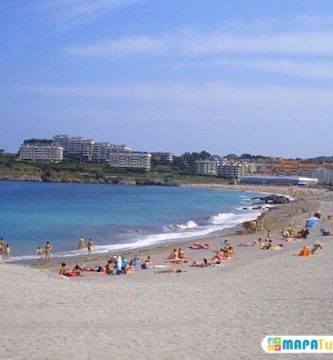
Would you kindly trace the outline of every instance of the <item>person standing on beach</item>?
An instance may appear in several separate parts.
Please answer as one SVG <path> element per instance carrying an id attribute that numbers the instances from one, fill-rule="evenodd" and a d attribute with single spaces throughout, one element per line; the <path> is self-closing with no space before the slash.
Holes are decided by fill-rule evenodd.
<path id="1" fill-rule="evenodd" d="M 91 253 L 93 246 L 93 242 L 91 238 L 90 237 L 87 244 L 88 254 L 88 258 L 90 258 Z"/>
<path id="2" fill-rule="evenodd" d="M 79 250 L 85 248 L 85 245 L 84 236 L 81 236 L 79 242 L 78 248 Z"/>
<path id="3" fill-rule="evenodd" d="M 46 262 L 48 263 L 50 261 L 50 257 L 52 250 L 52 246 L 49 241 L 47 241 L 44 249 Z"/>
<path id="4" fill-rule="evenodd" d="M 4 255 L 7 257 L 5 258 L 9 258 L 11 253 L 11 250 L 9 244 L 6 244 L 4 252 Z"/>

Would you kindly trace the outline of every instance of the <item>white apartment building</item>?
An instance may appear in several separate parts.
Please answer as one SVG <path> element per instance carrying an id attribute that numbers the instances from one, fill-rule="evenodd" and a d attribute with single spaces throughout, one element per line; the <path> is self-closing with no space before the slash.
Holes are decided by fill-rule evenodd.
<path id="1" fill-rule="evenodd" d="M 245 176 L 249 174 L 253 174 L 255 171 L 255 165 L 252 163 L 243 162 L 237 161 L 239 162 L 232 162 L 229 161 L 225 162 L 221 162 L 219 165 L 218 174 L 223 177 L 230 179 L 238 179 L 242 176 Z"/>
<path id="2" fill-rule="evenodd" d="M 131 152 L 131 148 L 129 146 L 125 145 L 117 145 L 106 142 L 95 142 L 93 146 L 92 160 L 98 162 L 103 162 L 108 161 L 112 153 L 120 153 L 118 152 L 124 153 Z"/>
<path id="3" fill-rule="evenodd" d="M 31 142 L 27 141 L 21 145 L 19 151 L 19 159 L 29 161 L 63 161 L 63 148 L 55 143 L 49 142 Z"/>
<path id="4" fill-rule="evenodd" d="M 197 175 L 211 175 L 216 176 L 218 172 L 217 171 L 218 165 L 216 161 L 210 160 L 197 160 L 196 162 L 195 160 L 196 171 Z"/>
<path id="5" fill-rule="evenodd" d="M 71 137 L 68 135 L 55 135 L 52 140 L 64 148 L 64 154 L 85 160 L 92 160 L 93 154 L 93 148 L 95 143 L 94 140 L 81 137 Z"/>
<path id="6" fill-rule="evenodd" d="M 151 154 L 144 152 L 110 152 L 107 161 L 112 167 L 121 168 L 140 168 L 148 170 L 152 169 L 151 168 Z"/>

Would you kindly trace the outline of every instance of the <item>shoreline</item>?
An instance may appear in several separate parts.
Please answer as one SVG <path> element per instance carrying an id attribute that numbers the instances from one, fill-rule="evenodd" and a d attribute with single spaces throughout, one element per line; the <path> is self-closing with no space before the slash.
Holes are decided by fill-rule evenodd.
<path id="1" fill-rule="evenodd" d="M 91 259 L 88 259 L 88 254 L 80 254 L 76 255 L 51 257 L 51 263 L 46 264 L 44 258 L 13 261 L 7 262 L 19 265 L 24 265 L 39 268 L 49 268 L 54 269 L 59 267 L 62 262 L 68 263 L 70 267 L 74 267 L 75 264 L 82 263 L 92 266 L 95 264 L 104 265 L 113 256 L 124 255 L 128 260 L 135 255 L 145 256 L 158 254 L 160 256 L 176 247 L 188 248 L 189 244 L 195 241 L 208 242 L 212 242 L 213 246 L 218 247 L 222 239 L 227 238 L 230 240 L 240 237 L 245 238 L 253 235 L 245 231 L 241 222 L 235 226 L 215 231 L 206 235 L 195 236 L 184 239 L 181 238 L 145 246 L 141 246 L 136 248 L 115 250 L 102 253 L 96 253 L 92 252 Z M 272 231 L 276 230 L 276 219 L 290 220 L 299 212 L 304 214 L 304 208 L 310 202 L 317 201 L 328 191 L 319 189 L 307 189 L 291 187 L 286 188 L 266 186 L 260 186 L 260 190 L 256 187 L 257 191 L 252 192 L 268 193 L 273 194 L 293 195 L 301 196 L 301 198 L 296 197 L 296 200 L 287 204 L 280 204 L 268 211 L 262 212 L 266 220 L 265 228 L 255 235 L 262 236 L 269 227 Z M 317 209 L 317 205 L 311 205 L 310 209 L 307 209 L 306 216 Z M 242 186 L 242 191 L 250 191 L 248 186 Z M 217 189 L 226 190 L 226 187 L 215 187 L 211 189 Z M 289 211 L 288 219 L 284 214 Z M 273 193 L 266 190 L 275 190 Z M 209 185 L 204 188 L 211 188 Z M 251 191 L 254 188 L 250 186 Z"/>

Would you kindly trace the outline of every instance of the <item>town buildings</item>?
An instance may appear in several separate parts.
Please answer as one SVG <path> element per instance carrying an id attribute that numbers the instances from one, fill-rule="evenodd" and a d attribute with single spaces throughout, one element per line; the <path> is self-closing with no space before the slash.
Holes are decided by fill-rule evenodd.
<path id="1" fill-rule="evenodd" d="M 20 155 L 18 159 L 28 161 L 63 161 L 64 155 L 68 158 L 77 159 L 81 161 L 104 162 L 115 168 L 132 168 L 150 170 L 151 166 L 151 153 L 133 151 L 128 145 L 117 145 L 106 142 L 97 142 L 92 139 L 81 137 L 72 137 L 68 135 L 55 135 L 52 140 L 25 140 L 20 147 Z"/>
<path id="2" fill-rule="evenodd" d="M 65 159 L 75 159 L 83 161 L 108 164 L 110 167 L 140 169 L 147 171 L 151 170 L 153 160 L 155 164 L 171 165 L 178 169 L 185 169 L 190 174 L 205 175 L 221 177 L 236 182 L 257 182 L 298 183 L 300 178 L 318 179 L 320 184 L 333 185 L 333 163 L 317 163 L 298 160 L 269 157 L 261 157 L 257 156 L 239 157 L 231 154 L 228 159 L 217 155 L 210 156 L 207 152 L 197 153 L 192 153 L 196 156 L 200 155 L 207 158 L 194 161 L 191 153 L 187 153 L 185 157 L 176 157 L 169 152 L 145 152 L 133 151 L 128 145 L 118 145 L 108 142 L 99 142 L 89 138 L 64 135 L 56 135 L 51 139 L 35 139 L 25 140 L 19 150 L 19 159 L 25 161 L 61 161 Z M 316 182 L 307 180 L 307 184 Z"/>

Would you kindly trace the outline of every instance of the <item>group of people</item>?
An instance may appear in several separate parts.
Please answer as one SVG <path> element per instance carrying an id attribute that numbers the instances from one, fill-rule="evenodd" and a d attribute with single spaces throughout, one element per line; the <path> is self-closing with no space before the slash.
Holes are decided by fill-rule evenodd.
<path id="1" fill-rule="evenodd" d="M 47 241 L 44 247 L 39 246 L 36 250 L 36 255 L 40 258 L 44 257 L 43 256 L 44 254 L 46 262 L 50 262 L 51 254 L 53 250 L 53 248 L 50 242 L 48 241 Z M 87 248 L 88 252 L 88 257 L 89 259 L 94 245 L 92 240 L 90 237 L 87 243 L 87 245 L 85 245 L 85 241 L 84 236 L 81 236 L 79 240 L 78 249 L 80 249 Z"/>
<path id="2" fill-rule="evenodd" d="M 36 255 L 40 258 L 44 255 L 47 263 L 50 262 L 50 259 L 53 248 L 50 242 L 48 240 L 43 248 L 39 246 L 38 247 L 36 250 Z"/>
<path id="3" fill-rule="evenodd" d="M 307 238 L 310 233 L 308 229 L 307 228 L 305 229 L 303 228 L 299 230 L 289 225 L 289 226 L 285 228 L 281 231 L 281 235 L 282 239 L 283 240 L 287 242 L 293 241 L 301 239 L 307 239 Z"/>
<path id="4" fill-rule="evenodd" d="M 218 265 L 222 263 L 222 262 L 226 260 L 230 260 L 235 254 L 233 246 L 226 241 L 228 240 L 223 240 L 221 243 L 221 247 L 220 249 L 216 251 L 214 256 L 210 258 L 205 257 L 202 262 L 198 262 L 195 260 L 192 262 L 191 267 L 206 267 L 212 265 Z"/>
<path id="5" fill-rule="evenodd" d="M 87 246 L 85 243 L 85 239 L 83 235 L 81 235 L 79 241 L 78 247 L 79 251 L 81 249 L 87 248 L 88 252 L 88 258 L 90 257 L 92 250 L 94 246 L 93 242 L 91 238 L 88 239 Z"/>
<path id="6" fill-rule="evenodd" d="M 114 256 L 110 259 L 107 262 L 104 266 L 100 265 L 96 265 L 92 267 L 89 267 L 83 264 L 76 264 L 71 270 L 67 267 L 66 263 L 62 263 L 59 271 L 59 275 L 67 276 L 71 277 L 78 276 L 82 276 L 82 272 L 94 272 L 103 273 L 109 275 L 114 275 L 127 274 L 132 272 L 141 266 L 141 269 L 147 269 L 154 264 L 153 263 L 151 257 L 147 256 L 145 260 L 141 263 L 140 258 L 135 254 L 130 261 L 129 263 L 125 256 Z"/>
<path id="7" fill-rule="evenodd" d="M 167 263 L 180 264 L 187 263 L 188 261 L 188 259 L 186 259 L 184 251 L 180 248 L 179 248 L 177 252 L 177 249 L 173 249 L 173 250 L 170 254 L 166 260 Z"/>

